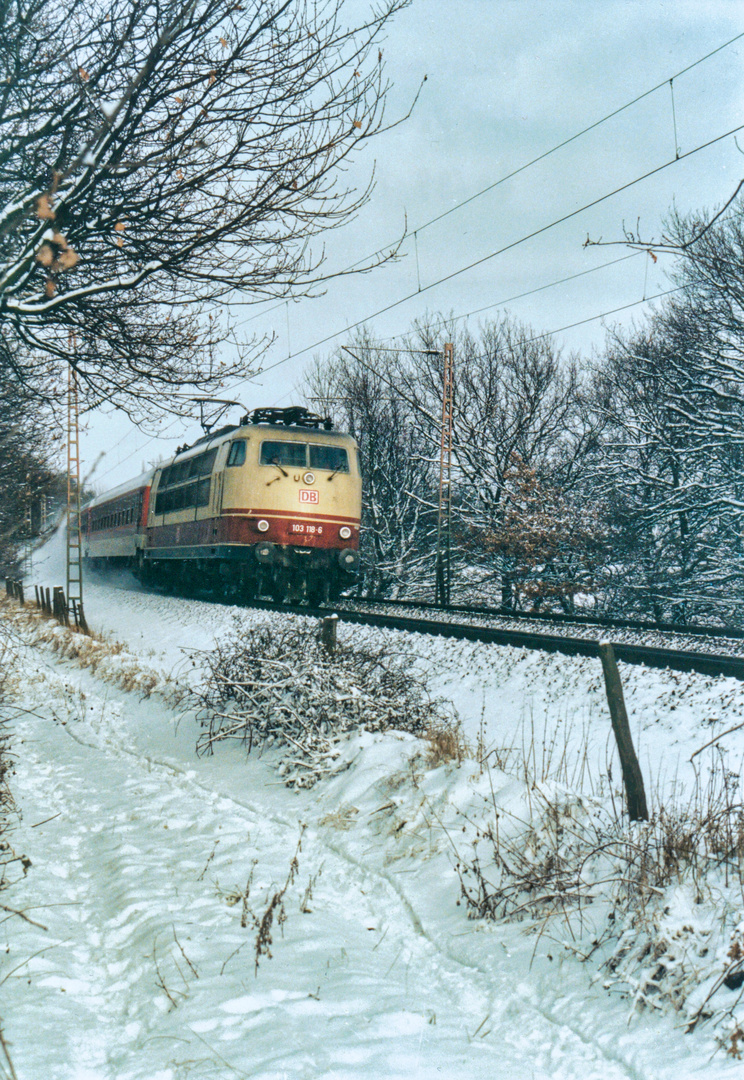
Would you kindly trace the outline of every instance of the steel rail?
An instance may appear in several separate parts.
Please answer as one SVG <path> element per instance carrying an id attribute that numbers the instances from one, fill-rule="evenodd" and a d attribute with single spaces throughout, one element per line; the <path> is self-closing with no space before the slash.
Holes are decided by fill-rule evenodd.
<path id="1" fill-rule="evenodd" d="M 431 601 L 390 599 L 379 597 L 369 597 L 347 601 L 356 604 L 377 604 L 392 607 L 408 607 L 429 611 L 461 613 L 513 619 L 517 621 L 531 621 L 582 626 L 593 626 L 692 636 L 723 637 L 734 639 L 744 639 L 744 629 L 729 627 L 710 627 L 699 624 L 690 625 L 634 619 L 621 619 L 609 616 L 574 613 L 550 612 L 530 612 L 516 611 L 502 607 L 491 607 L 484 605 L 451 604 L 444 607 Z"/>
<path id="2" fill-rule="evenodd" d="M 599 643 L 612 637 L 603 633 L 595 638 L 552 634 L 433 619 L 355 610 L 342 604 L 320 608 L 252 600 L 248 606 L 264 610 L 290 613 L 316 618 L 336 614 L 341 622 L 458 639 L 478 641 L 572 656 L 585 656 L 599 659 Z M 693 672 L 713 676 L 728 676 L 744 681 L 744 656 L 737 656 L 681 650 L 613 641 L 616 657 L 620 662 L 683 672 Z"/>

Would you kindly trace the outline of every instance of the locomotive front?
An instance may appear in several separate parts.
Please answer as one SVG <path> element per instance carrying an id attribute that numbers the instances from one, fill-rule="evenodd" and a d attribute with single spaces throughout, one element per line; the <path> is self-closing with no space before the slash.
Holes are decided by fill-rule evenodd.
<path id="1" fill-rule="evenodd" d="M 291 428 L 268 424 L 240 430 L 232 438 L 223 475 L 220 526 L 224 544 L 251 545 L 257 566 L 256 589 L 281 599 L 320 601 L 334 597 L 358 569 L 359 532 L 361 509 L 361 484 L 356 443 L 349 436 L 333 432 Z"/>
<path id="2" fill-rule="evenodd" d="M 361 508 L 361 480 L 356 442 L 350 436 L 334 431 L 302 410 L 257 410 L 238 425 L 181 452 L 155 475 L 148 525 L 147 560 L 155 576 L 218 576 L 247 598 L 268 594 L 277 600 L 320 602 L 336 597 L 342 588 L 352 583 L 357 570 Z"/>

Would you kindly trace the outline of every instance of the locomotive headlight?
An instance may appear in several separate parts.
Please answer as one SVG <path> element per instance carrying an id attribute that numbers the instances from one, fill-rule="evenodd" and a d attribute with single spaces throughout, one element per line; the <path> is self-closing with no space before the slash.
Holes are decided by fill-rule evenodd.
<path id="1" fill-rule="evenodd" d="M 315 480 L 315 475 L 311 471 L 307 471 L 303 477 L 303 482 L 308 485 L 314 484 Z"/>
<path id="2" fill-rule="evenodd" d="M 264 519 L 262 519 L 257 522 L 257 527 L 260 532 L 264 533 L 269 530 L 269 522 Z"/>
<path id="3" fill-rule="evenodd" d="M 351 536 L 351 530 L 348 526 L 344 526 L 339 529 L 339 534 L 340 538 L 345 539 L 349 539 Z"/>

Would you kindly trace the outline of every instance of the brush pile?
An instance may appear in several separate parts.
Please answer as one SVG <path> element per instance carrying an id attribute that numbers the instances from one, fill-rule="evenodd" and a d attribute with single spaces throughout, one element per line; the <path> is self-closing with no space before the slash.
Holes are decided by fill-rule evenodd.
<path id="1" fill-rule="evenodd" d="M 278 771 L 289 787 L 309 787 L 333 770 L 342 742 L 351 731 L 362 729 L 375 732 L 395 730 L 429 738 L 434 734 L 458 729 L 457 721 L 442 701 L 430 698 L 423 676 L 416 672 L 416 656 L 399 648 L 394 653 L 389 646 L 371 648 L 339 643 L 334 653 L 327 652 L 314 628 L 299 620 L 280 630 L 264 626 L 250 631 L 238 626 L 210 652 L 198 654 L 207 676 L 192 692 L 203 731 L 196 744 L 199 754 L 212 752 L 216 743 L 238 739 L 249 751 L 274 746 L 283 750 Z"/>

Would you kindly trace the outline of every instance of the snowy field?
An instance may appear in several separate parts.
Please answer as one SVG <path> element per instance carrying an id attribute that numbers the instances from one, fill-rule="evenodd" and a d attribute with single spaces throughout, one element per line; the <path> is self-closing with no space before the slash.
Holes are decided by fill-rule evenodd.
<path id="1" fill-rule="evenodd" d="M 528 815 L 524 777 L 508 771 L 526 758 L 538 779 L 557 775 L 585 790 L 607 788 L 613 750 L 599 662 L 341 625 L 342 640 L 401 642 L 428 676 L 432 693 L 453 701 L 470 746 L 491 762 L 431 763 L 421 741 L 405 734 L 357 734 L 343 749 L 343 768 L 308 791 L 288 791 L 277 774 L 275 751 L 247 756 L 239 745 L 220 746 L 213 757 L 196 758 L 197 725 L 176 690 L 184 681 L 200 677 L 187 651 L 206 648 L 231 627 L 279 622 L 280 616 L 148 593 L 122 577 L 86 582 L 86 618 L 105 639 L 96 663 L 53 650 L 57 630 L 36 641 L 29 623 L 13 623 L 23 642 L 17 646 L 14 793 L 22 817 L 12 841 L 33 863 L 26 877 L 3 895 L 4 902 L 28 916 L 5 918 L 0 981 L 0 1016 L 19 1080 L 167 1080 L 249 1077 L 256 1080 L 474 1078 L 646 1080 L 741 1077 L 743 1063 L 721 1051 L 705 1024 L 685 1035 L 684 1016 L 669 1009 L 637 1009 L 628 997 L 604 989 L 596 964 L 581 963 L 562 922 L 538 935 L 529 922 L 468 920 L 455 867 L 496 805 Z M 651 800 L 681 797 L 694 778 L 689 759 L 704 743 L 744 720 L 744 688 L 737 681 L 623 667 L 626 701 Z M 52 586 L 65 582 L 58 541 L 38 553 L 29 581 Z M 678 898 L 677 925 L 693 920 L 697 936 L 722 913 Z M 741 762 L 744 728 L 724 738 L 730 761 Z M 701 960 L 700 985 L 712 976 Z"/>

